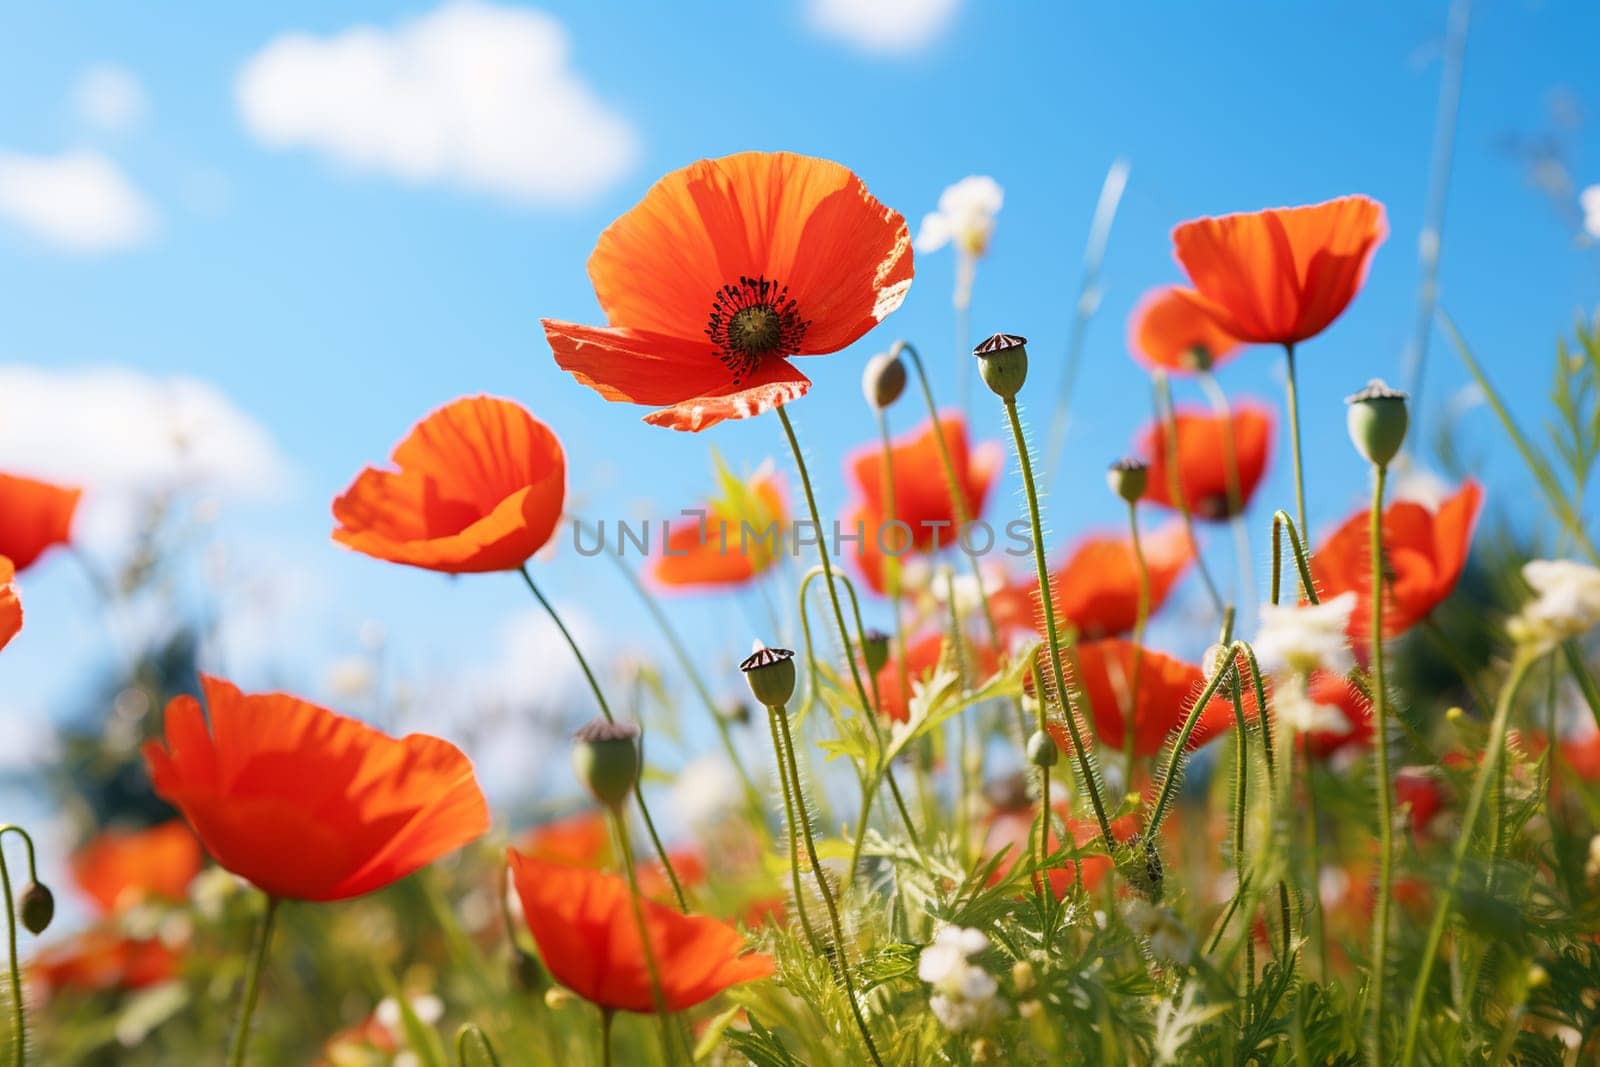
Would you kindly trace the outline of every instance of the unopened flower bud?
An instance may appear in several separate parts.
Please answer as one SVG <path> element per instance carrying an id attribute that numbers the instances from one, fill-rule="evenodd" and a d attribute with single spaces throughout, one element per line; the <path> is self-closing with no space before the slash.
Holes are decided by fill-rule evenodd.
<path id="1" fill-rule="evenodd" d="M 640 730 L 635 724 L 596 718 L 577 731 L 573 751 L 573 765 L 579 779 L 602 805 L 613 808 L 621 804 L 638 781 L 641 769 Z"/>
<path id="2" fill-rule="evenodd" d="M 876 409 L 888 408 L 901 396 L 907 383 L 907 374 L 904 362 L 898 351 L 874 354 L 867 362 L 863 371 L 862 386 L 864 395 L 869 405 Z"/>
<path id="3" fill-rule="evenodd" d="M 880 630 L 872 629 L 863 633 L 862 654 L 863 660 L 869 672 L 875 675 L 882 670 L 888 660 L 890 639 L 886 633 Z"/>
<path id="4" fill-rule="evenodd" d="M 1030 735 L 1027 745 L 1027 755 L 1029 763 L 1039 767 L 1050 767 L 1057 764 L 1059 757 L 1059 750 L 1054 739 L 1047 731 L 1039 730 Z"/>
<path id="5" fill-rule="evenodd" d="M 974 347 L 974 354 L 979 360 L 980 375 L 991 391 L 1004 400 L 1013 400 L 1020 391 L 1027 377 L 1028 361 L 1025 338 L 1019 335 L 996 333 Z"/>
<path id="6" fill-rule="evenodd" d="M 45 931 L 53 920 L 55 909 L 53 893 L 45 886 L 36 882 L 30 882 L 23 890 L 18 907 L 19 916 L 23 926 L 32 934 L 37 936 Z"/>
<path id="7" fill-rule="evenodd" d="M 1131 458 L 1122 458 L 1110 465 L 1107 475 L 1107 482 L 1112 492 L 1129 504 L 1135 503 L 1142 498 L 1147 488 L 1149 467 L 1144 461 Z"/>
<path id="8" fill-rule="evenodd" d="M 1012 966 L 1012 978 L 1015 991 L 1019 994 L 1026 994 L 1034 989 L 1036 982 L 1035 970 L 1031 962 L 1027 960 L 1018 960 Z"/>
<path id="9" fill-rule="evenodd" d="M 1399 452 L 1406 435 L 1409 419 L 1406 393 L 1392 389 L 1380 379 L 1373 379 L 1359 392 L 1347 398 L 1347 422 L 1350 435 L 1355 447 L 1368 461 L 1381 468 L 1387 466 Z"/>
<path id="10" fill-rule="evenodd" d="M 547 1008 L 553 1011 L 560 1011 L 576 1001 L 576 995 L 564 987 L 552 985 L 544 994 L 544 1001 Z"/>
<path id="11" fill-rule="evenodd" d="M 788 649 L 763 647 L 758 649 L 740 664 L 740 669 L 745 675 L 754 696 L 762 705 L 770 708 L 785 706 L 793 694 L 796 682 L 796 670 L 793 662 L 794 652 Z"/>

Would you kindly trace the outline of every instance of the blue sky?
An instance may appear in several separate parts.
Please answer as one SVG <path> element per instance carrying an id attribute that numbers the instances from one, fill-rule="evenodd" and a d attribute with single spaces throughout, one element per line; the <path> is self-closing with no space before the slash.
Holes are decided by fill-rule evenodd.
<path id="1" fill-rule="evenodd" d="M 1342 517 L 1364 494 L 1363 474 L 1345 438 L 1342 397 L 1378 374 L 1397 378 L 1419 284 L 1416 254 L 1439 83 L 1444 4 L 989 4 L 896 0 L 929 28 L 891 43 L 822 29 L 804 0 L 744 5 L 545 2 L 539 5 L 566 33 L 565 83 L 606 116 L 617 164 L 591 145 L 552 137 L 546 154 L 597 168 L 558 202 L 341 164 L 319 150 L 265 144 L 242 117 L 235 84 L 251 58 L 289 31 L 331 38 L 362 22 L 385 32 L 434 9 L 426 5 L 198 5 L 153 16 L 133 5 L 34 4 L 11 13 L 0 51 L 0 156 L 97 151 L 138 191 L 153 219 L 121 249 L 67 250 L 0 216 L 0 366 L 115 367 L 208 381 L 272 436 L 286 475 L 276 493 L 228 505 L 220 535 L 243 568 L 298 590 L 277 641 L 241 681 L 318 688 L 327 661 L 352 652 L 365 619 L 387 626 L 392 660 L 414 675 L 492 659 L 503 621 L 528 607 L 512 578 L 447 579 L 354 557 L 330 543 L 328 503 L 363 464 L 380 460 L 417 417 L 458 395 L 487 391 L 517 398 L 557 429 L 569 451 L 571 503 L 589 516 L 671 515 L 706 491 L 712 443 L 738 468 L 782 455 L 779 425 L 770 417 L 685 436 L 642 425 L 640 408 L 607 404 L 555 368 L 537 321 L 543 316 L 600 321 L 583 265 L 598 232 L 663 173 L 698 158 L 751 148 L 795 150 L 841 160 L 915 224 L 946 185 L 968 174 L 992 174 L 1007 195 L 993 247 L 977 278 L 972 328 L 1028 334 L 1036 368 L 1023 402 L 1041 436 L 1055 388 L 1090 215 L 1107 165 L 1124 156 L 1133 169 L 1104 268 L 1105 302 L 1089 336 L 1067 461 L 1046 503 L 1058 537 L 1120 519 L 1101 474 L 1149 414 L 1149 386 L 1124 349 L 1126 315 L 1146 287 L 1178 279 L 1167 232 L 1185 217 L 1367 192 L 1387 204 L 1391 229 L 1363 294 L 1335 327 L 1303 349 L 1313 526 Z M 1600 10 L 1587 3 L 1477 3 L 1444 240 L 1442 297 L 1488 366 L 1535 422 L 1554 339 L 1597 300 L 1597 258 L 1503 144 L 1550 129 L 1553 98 L 1600 107 Z M 806 363 L 816 387 L 793 411 L 833 514 L 844 504 L 839 458 L 874 432 L 857 385 L 862 361 L 900 335 L 919 343 L 949 397 L 953 261 L 948 250 L 921 258 L 906 306 L 846 353 Z M 26 577 L 29 630 L 0 662 L 11 712 L 47 707 L 74 691 L 59 666 L 106 654 L 72 563 L 61 557 Z M 563 553 L 540 577 L 608 645 L 658 646 L 605 563 Z M 144 115 L 120 130 L 94 126 L 73 108 L 73 85 L 94 64 L 115 64 L 142 86 Z M 704 598 L 673 602 L 684 626 L 725 665 L 752 638 L 743 616 Z M 1487 412 L 1468 413 L 1469 449 L 1508 498 L 1520 484 Z M 1276 354 L 1260 349 L 1224 369 L 1228 390 L 1281 401 Z M 1465 381 L 1459 364 L 1436 337 L 1427 382 L 1433 412 Z M 1588 126 L 1564 134 L 1577 187 L 1600 181 L 1600 157 Z M 1280 451 L 1261 501 L 1290 502 L 1287 455 Z M 975 419 L 981 436 L 999 436 L 998 409 L 984 403 Z M 990 514 L 1007 519 L 1016 497 L 999 491 Z M 521 100 L 531 122 L 553 103 Z M 36 457 L 7 453 L 0 462 L 25 469 Z"/>

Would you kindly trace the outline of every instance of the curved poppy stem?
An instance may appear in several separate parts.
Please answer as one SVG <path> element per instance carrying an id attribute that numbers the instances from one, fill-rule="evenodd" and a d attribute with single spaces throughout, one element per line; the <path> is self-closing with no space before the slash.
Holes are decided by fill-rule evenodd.
<path id="1" fill-rule="evenodd" d="M 863 713 L 868 718 L 875 737 L 878 731 L 876 718 L 878 703 L 869 697 L 850 637 L 835 581 L 848 581 L 841 575 L 835 575 L 828 550 L 814 491 L 801 447 L 785 407 L 780 405 L 777 412 L 793 456 L 802 485 L 813 527 L 817 535 L 817 544 L 826 587 L 841 640 L 845 646 L 845 657 Z M 919 837 L 894 778 L 892 768 L 886 767 L 884 774 L 913 844 L 920 849 Z M 861 627 L 858 604 L 855 605 L 859 641 Z M 854 602 L 854 592 L 851 586 L 851 595 Z M 875 675 L 872 684 L 876 687 Z"/>
<path id="2" fill-rule="evenodd" d="M 798 792 L 798 783 L 791 783 L 789 769 L 790 764 L 783 733 L 780 729 L 774 710 L 768 707 L 768 716 L 785 810 L 792 888 L 802 928 L 813 950 L 820 954 L 822 950 L 821 944 L 811 924 L 801 882 L 798 841 L 800 832 L 797 822 L 800 817 L 796 812 L 795 799 Z"/>
<path id="3" fill-rule="evenodd" d="M 1490 785 L 1496 774 L 1504 748 L 1510 712 L 1527 673 L 1542 655 L 1519 651 L 1513 660 L 1508 677 L 1499 695 L 1482 759 L 1464 812 L 1453 852 L 1451 866 L 1429 927 L 1422 953 L 1419 972 L 1413 984 L 1399 1064 L 1407 1067 L 1415 1061 L 1418 1031 L 1433 969 L 1446 925 L 1453 910 L 1478 817 Z"/>
<path id="4" fill-rule="evenodd" d="M 1272 526 L 1272 567 L 1270 583 L 1270 602 L 1274 605 L 1279 605 L 1281 594 L 1282 557 L 1282 536 L 1287 536 L 1298 572 L 1302 593 L 1309 604 L 1316 605 L 1320 603 L 1304 542 L 1293 519 L 1284 511 L 1280 509 L 1274 512 Z"/>
<path id="5" fill-rule="evenodd" d="M 466 1067 L 468 1060 L 468 1050 L 472 1049 L 490 1067 L 500 1067 L 501 1062 L 491 1043 L 481 1028 L 473 1023 L 465 1023 L 457 1030 L 457 1058 L 462 1067 Z"/>
<path id="6" fill-rule="evenodd" d="M 730 763 L 740 778 L 746 801 L 754 823 L 770 836 L 760 795 L 736 747 L 724 716 L 719 713 L 708 687 L 689 654 L 680 635 L 659 602 L 636 573 L 619 555 L 607 552 L 621 574 L 642 602 L 663 636 L 685 676 L 709 714 Z M 573 524 L 581 530 L 583 523 L 574 517 Z"/>
<path id="7" fill-rule="evenodd" d="M 246 972 L 240 1015 L 231 1044 L 228 1059 L 229 1067 L 243 1067 L 252 1019 L 259 997 L 261 979 L 279 902 L 279 898 L 267 895 L 265 908 L 255 933 Z"/>
<path id="8" fill-rule="evenodd" d="M 1208 567 L 1195 531 L 1192 511 L 1186 498 L 1179 473 L 1179 441 L 1175 411 L 1167 378 L 1164 372 L 1158 369 L 1152 372 L 1156 414 L 1162 433 L 1168 478 L 1168 492 L 1178 510 L 1199 571 L 1215 610 L 1220 615 L 1226 615 L 1228 608 Z"/>
<path id="9" fill-rule="evenodd" d="M 1190 708 L 1183 723 L 1171 741 L 1168 761 L 1161 777 L 1161 784 L 1148 824 L 1146 839 L 1152 839 L 1159 830 L 1176 793 L 1179 764 L 1190 737 L 1206 707 L 1230 674 L 1237 678 L 1236 656 L 1243 650 L 1244 642 L 1234 641 L 1225 650 L 1225 661 L 1207 681 L 1200 694 Z"/>
<path id="10" fill-rule="evenodd" d="M 517 569 L 527 587 L 555 624 L 580 667 L 607 722 L 616 720 L 596 677 L 573 636 L 551 603 L 537 586 L 527 568 L 525 564 Z M 689 910 L 678 876 L 658 833 L 644 796 L 640 783 L 636 780 L 633 791 L 645 826 L 655 851 L 674 893 L 679 910 L 686 914 Z"/>
<path id="11" fill-rule="evenodd" d="M 9 871 L 3 851 L 0 847 L 0 888 L 3 892 L 7 924 L 9 955 L 8 959 L 13 1031 L 12 1060 L 14 1067 L 23 1067 L 26 1060 L 26 1018 L 19 958 L 18 921 Z M 31 835 L 21 826 L 13 824 L 0 825 L 0 839 L 8 832 L 20 836 L 24 841 L 30 883 L 37 884 L 36 855 L 34 842 Z"/>
<path id="12" fill-rule="evenodd" d="M 1385 1063 L 1383 1021 L 1384 995 L 1393 857 L 1392 800 L 1388 752 L 1388 721 L 1383 632 L 1383 551 L 1382 518 L 1387 466 L 1380 464 L 1376 466 L 1370 516 L 1371 620 L 1371 656 L 1373 668 L 1372 698 L 1380 856 L 1377 892 L 1373 922 L 1373 960 L 1371 974 L 1371 998 L 1373 1006 L 1372 1043 L 1374 1062 Z"/>
<path id="13" fill-rule="evenodd" d="M 890 349 L 891 356 L 908 355 L 915 370 L 934 430 L 934 436 L 958 533 L 968 522 L 965 496 L 956 473 L 952 457 L 940 425 L 937 407 L 920 354 L 913 344 L 902 339 L 895 342 Z M 977 590 L 987 634 L 997 652 L 1003 645 L 980 568 L 974 555 L 961 551 L 967 558 Z M 1027 717 L 1020 700 L 1014 700 L 1014 705 L 1020 744 L 1026 745 L 1028 734 Z M 962 364 L 970 362 L 963 357 Z"/>
<path id="14" fill-rule="evenodd" d="M 622 807 L 618 805 L 607 809 L 615 836 L 617 850 L 621 857 L 628 886 L 631 912 L 640 941 L 650 983 L 652 999 L 660 1026 L 660 1038 L 666 1063 L 675 1063 L 677 1050 L 672 1035 L 671 1015 L 666 1002 L 654 947 L 651 943 L 648 926 L 645 920 L 640 891 L 632 851 L 632 844 Z"/>
<path id="15" fill-rule="evenodd" d="M 1292 447 L 1298 526 L 1301 531 L 1307 531 L 1307 514 L 1299 414 L 1295 351 L 1294 343 L 1284 344 L 1286 363 L 1286 389 Z"/>
<path id="16" fill-rule="evenodd" d="M 1276 824 L 1279 791 L 1275 743 L 1264 680 L 1254 649 L 1248 642 L 1236 641 L 1233 646 L 1240 648 L 1249 670 L 1252 691 L 1256 701 L 1257 713 L 1261 726 L 1269 805 L 1269 828 Z M 1292 955 L 1291 905 L 1286 882 L 1280 877 L 1278 891 L 1282 929 L 1282 958 L 1289 959 Z"/>
<path id="17" fill-rule="evenodd" d="M 1049 573 L 1045 555 L 1041 514 L 1028 443 L 1021 422 L 1016 399 L 1003 399 L 1023 480 L 1031 527 L 1032 546 L 1046 627 L 1053 681 L 1083 782 L 1090 799 L 1108 855 L 1115 856 L 1116 843 L 1101 794 L 1092 754 L 1085 744 L 1079 725 L 1077 712 L 1068 689 Z M 1048 837 L 1048 810 L 1046 816 L 1046 841 Z M 1046 696 L 1042 691 L 1038 696 L 1043 703 Z"/>
<path id="18" fill-rule="evenodd" d="M 1131 788 L 1135 755 L 1135 731 L 1143 651 L 1143 639 L 1150 611 L 1151 591 L 1150 576 L 1142 544 L 1136 502 L 1131 501 L 1127 504 L 1132 545 L 1139 573 L 1139 583 L 1135 623 L 1133 631 L 1133 664 L 1127 704 L 1124 710 L 1124 738 L 1123 751 L 1125 770 L 1125 789 Z"/>
<path id="19" fill-rule="evenodd" d="M 836 975 L 842 986 L 870 1057 L 879 1067 L 884 1065 L 857 999 L 847 953 L 844 932 L 833 890 L 818 856 L 811 827 L 804 794 L 800 792 L 796 797 L 796 806 L 808 860 L 829 918 L 834 947 L 831 957 Z M 782 737 L 780 747 L 791 777 L 798 779 L 798 771 L 786 708 L 780 705 L 767 709 Z"/>

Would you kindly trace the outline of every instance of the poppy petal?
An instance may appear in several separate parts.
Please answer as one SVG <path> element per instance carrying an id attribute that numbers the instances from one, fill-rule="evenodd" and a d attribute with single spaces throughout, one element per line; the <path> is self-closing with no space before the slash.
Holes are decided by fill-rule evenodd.
<path id="1" fill-rule="evenodd" d="M 809 390 L 811 381 L 786 360 L 768 357 L 739 384 L 727 383 L 716 389 L 646 415 L 643 422 L 687 432 L 699 432 L 725 420 L 753 417 L 799 398 Z"/>
<path id="2" fill-rule="evenodd" d="M 722 387 L 731 381 L 731 374 L 718 359 L 713 348 L 704 341 L 638 330 L 595 327 L 546 318 L 542 323 L 558 366 L 609 400 L 651 405 L 671 405 Z"/>

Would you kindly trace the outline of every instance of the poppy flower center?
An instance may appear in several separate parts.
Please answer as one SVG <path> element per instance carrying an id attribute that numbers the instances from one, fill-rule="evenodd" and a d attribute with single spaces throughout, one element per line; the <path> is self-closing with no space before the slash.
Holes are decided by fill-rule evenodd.
<path id="1" fill-rule="evenodd" d="M 742 276 L 736 284 L 725 285 L 715 293 L 706 332 L 716 349 L 720 361 L 734 373 L 734 384 L 738 386 L 767 356 L 792 354 L 797 351 L 810 322 L 800 317 L 796 301 L 790 297 L 787 286 L 761 276 L 756 277 Z"/>

